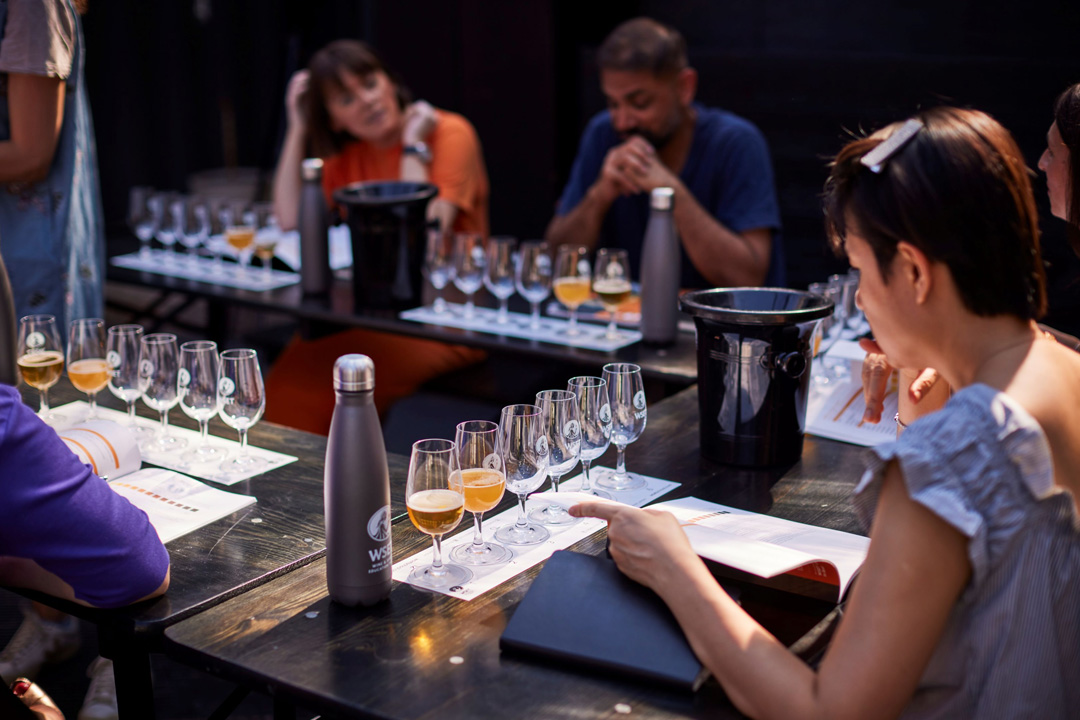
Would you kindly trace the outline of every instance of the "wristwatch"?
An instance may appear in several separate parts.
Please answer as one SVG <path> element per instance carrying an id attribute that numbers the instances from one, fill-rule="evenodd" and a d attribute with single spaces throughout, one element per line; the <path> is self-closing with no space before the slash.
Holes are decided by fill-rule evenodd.
<path id="1" fill-rule="evenodd" d="M 431 150 L 427 144 L 421 141 L 411 144 L 405 145 L 402 151 L 404 155 L 415 155 L 421 161 L 426 164 L 430 164 L 432 160 L 432 154 Z"/>

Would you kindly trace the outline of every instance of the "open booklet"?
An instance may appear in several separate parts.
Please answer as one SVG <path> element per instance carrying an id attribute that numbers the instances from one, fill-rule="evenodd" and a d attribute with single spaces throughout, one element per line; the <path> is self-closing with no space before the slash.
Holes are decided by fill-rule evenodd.
<path id="1" fill-rule="evenodd" d="M 808 525 L 688 497 L 654 504 L 648 507 L 672 513 L 682 525 L 695 552 L 707 561 L 712 561 L 711 569 L 718 574 L 801 594 L 835 603 L 842 599 L 865 559 L 869 543 L 869 538 L 835 530 Z M 561 492 L 546 500 L 568 507 L 579 502 L 614 502 L 579 493 Z"/>
<path id="2" fill-rule="evenodd" d="M 195 479 L 173 471 L 157 468 L 141 469 L 141 458 L 136 439 L 125 427 L 106 420 L 92 420 L 60 430 L 58 434 L 71 450 L 98 475 L 106 480 L 114 490 L 146 513 L 162 542 L 166 543 L 256 502 L 256 498 L 215 489 Z"/>

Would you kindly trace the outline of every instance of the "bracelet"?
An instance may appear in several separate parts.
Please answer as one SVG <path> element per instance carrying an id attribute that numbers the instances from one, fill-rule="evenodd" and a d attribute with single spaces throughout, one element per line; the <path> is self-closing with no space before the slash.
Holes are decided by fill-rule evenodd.
<path id="1" fill-rule="evenodd" d="M 895 423 L 900 430 L 905 430 L 908 428 L 908 424 L 905 423 L 900 420 L 899 411 L 894 416 Z"/>

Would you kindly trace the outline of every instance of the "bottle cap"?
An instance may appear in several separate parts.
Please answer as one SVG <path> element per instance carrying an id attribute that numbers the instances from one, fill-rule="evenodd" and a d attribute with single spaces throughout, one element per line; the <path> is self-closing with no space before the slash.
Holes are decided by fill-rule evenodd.
<path id="1" fill-rule="evenodd" d="M 302 161 L 302 179 L 305 181 L 321 180 L 323 167 L 323 161 L 318 158 L 309 158 Z"/>
<path id="2" fill-rule="evenodd" d="M 673 202 L 674 189 L 667 187 L 656 188 L 651 191 L 650 204 L 651 208 L 657 210 L 671 210 Z"/>
<path id="3" fill-rule="evenodd" d="M 348 354 L 338 358 L 334 366 L 334 389 L 345 391 L 366 391 L 374 389 L 374 363 L 368 356 L 360 354 Z"/>

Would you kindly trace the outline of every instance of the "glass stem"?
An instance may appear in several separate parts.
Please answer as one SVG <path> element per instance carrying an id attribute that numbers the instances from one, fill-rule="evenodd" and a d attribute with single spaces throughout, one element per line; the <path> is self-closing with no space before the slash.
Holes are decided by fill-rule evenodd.
<path id="1" fill-rule="evenodd" d="M 91 392 L 93 393 L 88 393 L 88 400 L 89 408 L 88 419 L 96 418 L 97 414 L 96 396 L 96 392 Z"/>
<path id="2" fill-rule="evenodd" d="M 577 334 L 578 330 L 577 329 L 576 307 L 570 309 L 569 324 L 567 333 L 572 335 Z"/>
<path id="3" fill-rule="evenodd" d="M 607 335 L 609 339 L 617 338 L 618 334 L 616 321 L 615 318 L 615 312 L 611 310 L 611 319 L 610 319 L 607 331 Z"/>
<path id="4" fill-rule="evenodd" d="M 472 550 L 477 553 L 481 552 L 483 544 L 482 525 L 482 519 L 483 513 L 473 513 L 474 525 L 474 537 L 472 543 Z"/>
<path id="5" fill-rule="evenodd" d="M 540 302 L 531 302 L 531 308 L 530 327 L 535 329 L 540 327 Z"/>
<path id="6" fill-rule="evenodd" d="M 208 440 L 208 429 L 209 419 L 200 421 L 200 426 L 201 444 L 204 448 L 209 445 Z"/>
<path id="7" fill-rule="evenodd" d="M 469 294 L 466 299 L 464 310 L 464 317 L 468 318 L 472 318 L 474 313 L 474 309 L 473 296 Z"/>
<path id="8" fill-rule="evenodd" d="M 441 294 L 441 290 L 436 290 L 436 295 L 435 299 L 433 303 L 433 310 L 437 313 L 441 313 L 446 312 L 446 307 L 447 303 Z"/>
<path id="9" fill-rule="evenodd" d="M 589 468 L 592 460 L 581 459 L 582 467 L 582 475 L 583 477 L 580 490 L 582 492 L 589 492 L 591 489 L 589 474 Z"/>
<path id="10" fill-rule="evenodd" d="M 508 298 L 501 298 L 497 318 L 497 322 L 501 324 L 508 322 Z"/>
<path id="11" fill-rule="evenodd" d="M 246 458 L 248 454 L 247 428 L 238 428 L 239 441 L 241 446 L 240 453 L 240 458 Z"/>
<path id="12" fill-rule="evenodd" d="M 127 410 L 129 419 L 129 423 L 131 427 L 135 427 L 136 423 L 136 409 L 135 411 L 136 401 L 134 400 L 128 402 Z"/>
<path id="13" fill-rule="evenodd" d="M 161 425 L 160 432 L 162 439 L 166 438 L 169 433 L 168 413 L 168 409 L 160 411 L 160 421 Z"/>
<path id="14" fill-rule="evenodd" d="M 617 445 L 617 465 L 615 475 L 620 478 L 626 478 L 627 474 L 625 466 L 625 445 Z"/>
<path id="15" fill-rule="evenodd" d="M 50 407 L 48 399 L 48 389 L 39 389 L 39 399 L 40 403 L 39 410 L 39 414 L 43 416 L 47 415 L 50 411 Z"/>
<path id="16" fill-rule="evenodd" d="M 561 479 L 561 476 L 554 475 L 550 475 L 550 478 L 553 492 L 559 492 L 559 483 Z"/>
<path id="17" fill-rule="evenodd" d="M 443 568 L 441 546 L 442 535 L 433 535 L 433 561 L 431 567 L 431 575 L 440 575 L 444 573 Z"/>
<path id="18" fill-rule="evenodd" d="M 522 530 L 528 526 L 528 521 L 526 513 L 526 506 L 527 494 L 518 495 L 519 505 L 519 512 L 517 520 L 515 524 L 516 527 Z"/>

